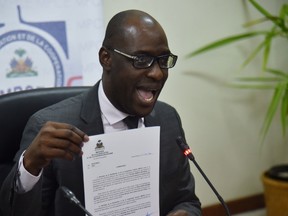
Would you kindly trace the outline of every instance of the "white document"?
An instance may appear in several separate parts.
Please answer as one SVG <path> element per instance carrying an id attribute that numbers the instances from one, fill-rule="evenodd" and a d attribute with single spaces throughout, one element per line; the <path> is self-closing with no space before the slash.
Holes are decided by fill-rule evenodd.
<path id="1" fill-rule="evenodd" d="M 89 142 L 84 144 L 82 157 L 83 165 L 84 188 L 85 198 L 85 208 L 94 216 L 125 216 L 123 215 L 144 216 L 150 215 L 155 216 L 159 216 L 159 160 L 160 138 L 160 127 L 148 127 L 112 133 L 91 136 Z"/>

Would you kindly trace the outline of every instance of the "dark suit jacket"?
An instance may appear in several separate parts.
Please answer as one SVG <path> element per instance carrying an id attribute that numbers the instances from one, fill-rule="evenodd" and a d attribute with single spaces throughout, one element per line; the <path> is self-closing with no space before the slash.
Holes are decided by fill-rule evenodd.
<path id="1" fill-rule="evenodd" d="M 82 203 L 84 203 L 83 184 L 82 161 L 80 157 L 71 162 L 59 159 L 53 160 L 49 166 L 44 169 L 41 179 L 30 192 L 19 194 L 14 191 L 14 184 L 17 174 L 17 166 L 15 166 L 6 179 L 2 186 L 0 197 L 1 208 L 4 216 L 13 215 L 18 216 L 36 216 L 40 215 L 63 216 L 84 216 L 83 212 L 64 198 L 62 193 L 58 190 L 59 186 L 66 186 L 72 190 Z M 179 149 L 175 141 L 178 136 L 184 137 L 184 133 L 182 128 L 180 119 L 175 109 L 165 103 L 157 101 L 154 110 L 145 119 L 145 123 L 146 127 L 153 126 L 160 126 L 160 215 L 165 215 L 174 209 L 185 209 L 189 211 L 191 215 L 200 215 L 200 203 L 194 192 L 194 179 L 190 171 L 189 163 Z M 99 83 L 98 83 L 88 91 L 80 95 L 68 99 L 39 111 L 30 118 L 24 131 L 20 149 L 15 157 L 15 161 L 18 161 L 21 154 L 28 146 L 32 141 L 42 126 L 47 121 L 55 121 L 68 123 L 74 125 L 89 135 L 94 135 L 103 133 L 103 127 L 98 98 L 98 89 Z"/>

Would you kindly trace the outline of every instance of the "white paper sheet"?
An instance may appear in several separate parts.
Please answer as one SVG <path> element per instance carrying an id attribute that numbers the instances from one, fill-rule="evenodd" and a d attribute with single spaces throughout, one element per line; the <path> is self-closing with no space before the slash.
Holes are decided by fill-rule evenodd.
<path id="1" fill-rule="evenodd" d="M 86 209 L 94 216 L 120 216 L 129 215 L 146 216 L 148 215 L 159 216 L 159 154 L 160 132 L 160 127 L 148 127 L 131 130 L 127 130 L 119 132 L 91 136 L 89 142 L 84 144 L 83 151 L 83 172 L 84 182 L 85 204 Z"/>

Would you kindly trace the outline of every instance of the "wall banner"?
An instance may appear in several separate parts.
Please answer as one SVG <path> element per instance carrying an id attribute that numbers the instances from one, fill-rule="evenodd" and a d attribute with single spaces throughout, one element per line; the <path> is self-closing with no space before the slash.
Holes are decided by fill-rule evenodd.
<path id="1" fill-rule="evenodd" d="M 83 73 L 87 70 L 95 70 L 95 73 L 100 73 L 97 56 L 98 49 L 103 33 L 102 23 L 103 19 L 102 10 L 102 4 L 100 0 L 88 1 L 81 0 L 67 1 L 32 1 L 0 1 L 1 6 L 0 13 L 0 95 L 12 92 L 37 88 L 52 87 L 83 85 Z M 93 34 L 93 42 L 89 36 Z M 90 44 L 88 49 L 87 44 Z"/>

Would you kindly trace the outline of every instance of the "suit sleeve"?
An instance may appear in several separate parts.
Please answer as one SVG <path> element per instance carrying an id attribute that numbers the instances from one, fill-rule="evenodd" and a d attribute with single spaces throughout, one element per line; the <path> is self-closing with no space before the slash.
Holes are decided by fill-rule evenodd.
<path id="1" fill-rule="evenodd" d="M 20 156 L 24 150 L 28 147 L 42 126 L 42 122 L 33 117 L 29 121 L 23 133 L 23 137 L 20 146 L 20 150 L 16 154 L 14 161 L 15 164 L 9 174 L 4 181 L 1 188 L 0 197 L 0 201 L 1 205 L 0 208 L 3 216 L 36 216 L 40 215 L 42 195 L 41 191 L 42 185 L 42 176 L 40 179 L 33 188 L 33 189 L 25 193 L 17 193 L 16 182 L 19 174 L 18 169 L 18 163 Z"/>

